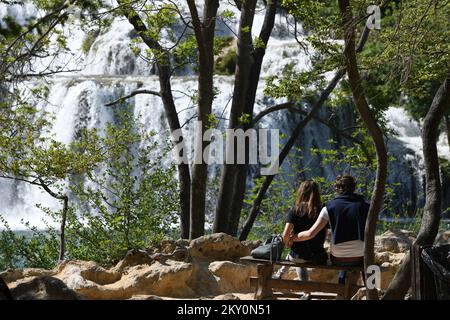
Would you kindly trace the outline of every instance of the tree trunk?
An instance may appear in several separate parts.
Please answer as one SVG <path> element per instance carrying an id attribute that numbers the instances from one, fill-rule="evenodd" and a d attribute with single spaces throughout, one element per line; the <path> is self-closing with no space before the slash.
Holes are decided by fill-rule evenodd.
<path id="1" fill-rule="evenodd" d="M 197 128 L 197 132 L 195 138 L 195 153 L 198 157 L 192 167 L 192 171 L 190 211 L 191 222 L 190 227 L 190 239 L 204 235 L 206 198 L 206 194 L 208 167 L 207 163 L 203 160 L 203 151 L 208 144 L 202 140 L 205 131 L 209 129 L 209 117 L 212 112 L 212 105 L 214 97 L 213 79 L 214 63 L 214 38 L 216 17 L 219 4 L 219 0 L 204 0 L 203 22 L 200 22 L 196 6 L 194 0 L 188 0 L 188 4 L 191 15 L 194 31 L 199 51 L 199 68 L 198 91 L 198 114 L 197 118 L 201 123 L 201 127 Z"/>
<path id="2" fill-rule="evenodd" d="M 59 257 L 59 261 L 63 261 L 64 260 L 65 252 L 65 229 L 67 217 L 68 209 L 68 196 L 64 194 L 59 194 L 51 190 L 48 185 L 47 185 L 43 179 L 39 179 L 40 186 L 51 196 L 56 199 L 64 201 L 63 202 L 63 206 L 61 219 L 60 230 L 60 244 Z"/>
<path id="3" fill-rule="evenodd" d="M 130 3 L 123 0 L 118 0 L 118 4 L 123 7 L 123 13 L 145 44 L 150 48 L 158 52 L 158 58 L 156 61 L 160 86 L 160 94 L 163 104 L 165 113 L 171 134 L 175 132 L 181 132 L 181 127 L 174 101 L 170 82 L 171 74 L 171 66 L 169 53 L 163 49 L 161 45 L 149 36 L 148 30 L 144 23 L 137 13 L 133 8 Z M 189 237 L 190 219 L 190 192 L 191 182 L 189 166 L 187 163 L 182 163 L 177 166 L 180 189 L 179 199 L 180 207 L 180 222 L 181 238 L 185 239 Z M 174 145 L 185 139 L 181 136 L 180 141 L 173 141 Z"/>
<path id="4" fill-rule="evenodd" d="M 250 124 L 244 125 L 244 131 L 252 127 L 253 127 L 252 117 L 253 115 L 256 96 L 263 60 L 268 42 L 273 29 L 278 0 L 274 0 L 272 1 L 267 1 L 264 21 L 260 33 L 259 37 L 264 45 L 264 47 L 258 47 L 253 49 L 253 62 L 248 81 L 249 82 L 246 97 L 244 113 L 250 115 Z M 247 163 L 238 166 L 234 179 L 234 184 L 232 192 L 232 205 L 229 218 L 228 233 L 234 236 L 236 236 L 238 232 L 240 218 L 247 185 L 247 179 L 249 164 Z M 249 149 L 246 144 L 246 160 L 247 162 Z"/>
<path id="5" fill-rule="evenodd" d="M 374 143 L 377 156 L 377 167 L 375 185 L 373 192 L 365 228 L 365 240 L 364 257 L 365 271 L 369 266 L 374 264 L 374 247 L 376 227 L 378 216 L 383 204 L 383 200 L 387 175 L 388 158 L 382 132 L 377 122 L 368 105 L 362 85 L 357 63 L 355 44 L 355 34 L 354 21 L 350 5 L 348 0 L 339 0 L 339 7 L 341 12 L 344 31 L 345 43 L 344 53 L 349 81 L 355 105 L 370 134 Z M 367 299 L 378 299 L 378 294 L 375 288 L 367 291 Z"/>
<path id="6" fill-rule="evenodd" d="M 436 145 L 439 125 L 446 111 L 450 110 L 450 71 L 445 80 L 438 90 L 428 111 L 425 117 L 422 132 L 422 140 L 424 160 L 426 185 L 425 189 L 426 195 L 426 199 L 421 226 L 415 244 L 421 246 L 433 244 L 437 234 L 439 226 L 441 213 L 441 186 L 438 154 Z M 395 275 L 387 290 L 383 298 L 387 300 L 399 299 L 403 299 L 411 284 L 411 262 L 408 254 L 406 254 L 401 266 Z"/>
<path id="7" fill-rule="evenodd" d="M 63 203 L 63 207 L 61 223 L 60 228 L 60 244 L 59 261 L 63 261 L 65 256 L 65 229 L 67 217 L 68 209 L 68 197 L 64 195 Z"/>
<path id="8" fill-rule="evenodd" d="M 259 38 L 265 47 L 260 47 L 254 48 L 252 43 L 251 32 L 242 32 L 242 28 L 249 27 L 251 31 L 255 11 L 256 1 L 252 0 L 244 2 L 241 8 L 240 33 L 238 40 L 238 62 L 235 77 L 235 89 L 230 114 L 229 128 L 234 129 L 241 127 L 245 130 L 251 128 L 252 118 L 257 88 L 266 47 L 273 28 L 278 0 L 268 1 L 266 4 L 266 11 L 262 28 L 261 27 Z M 224 231 L 236 237 L 243 202 L 246 189 L 246 183 L 248 168 L 248 146 L 246 143 L 245 148 L 245 164 L 225 164 L 222 174 L 215 219 L 214 230 L 219 231 Z M 243 124 L 239 123 L 239 118 L 246 113 L 249 117 L 249 124 Z"/>
<path id="9" fill-rule="evenodd" d="M 253 49 L 251 29 L 252 31 L 253 19 L 255 14 L 256 0 L 247 0 L 242 3 L 237 43 L 237 62 L 235 74 L 233 97 L 230 112 L 228 128 L 233 129 L 240 127 L 240 118 L 244 112 L 246 99 L 247 90 L 249 85 L 249 78 L 251 69 L 254 62 L 251 54 Z M 225 163 L 222 173 L 213 228 L 213 232 L 229 232 L 228 228 L 229 224 L 230 214 L 233 203 L 233 192 L 238 165 L 235 163 Z M 234 150 L 230 150 L 227 141 L 226 146 L 226 160 L 229 161 L 228 154 L 233 151 L 234 157 L 233 161 L 236 162 L 236 146 L 234 146 Z"/>
<path id="10" fill-rule="evenodd" d="M 177 132 L 181 132 L 181 127 L 173 98 L 170 80 L 170 68 L 168 64 L 169 62 L 169 57 L 165 55 L 163 63 L 158 62 L 157 64 L 160 86 L 160 92 L 166 116 L 171 133 Z M 189 167 L 188 163 L 181 163 L 177 165 L 180 191 L 179 195 L 180 211 L 180 224 L 181 238 L 185 239 L 189 238 L 190 228 L 190 194 L 191 180 Z M 179 141 L 172 141 L 175 144 Z M 180 139 L 184 140 L 183 135 Z"/>
<path id="11" fill-rule="evenodd" d="M 338 70 L 333 78 L 328 85 L 323 91 L 317 101 L 302 121 L 298 123 L 287 142 L 283 147 L 278 158 L 280 167 L 291 150 L 303 129 L 320 109 L 331 93 L 342 78 L 345 73 L 345 69 Z M 255 221 L 260 209 L 260 206 L 269 187 L 275 176 L 273 175 L 267 175 L 258 192 L 246 221 L 244 223 L 239 239 L 242 241 L 246 240 Z"/>

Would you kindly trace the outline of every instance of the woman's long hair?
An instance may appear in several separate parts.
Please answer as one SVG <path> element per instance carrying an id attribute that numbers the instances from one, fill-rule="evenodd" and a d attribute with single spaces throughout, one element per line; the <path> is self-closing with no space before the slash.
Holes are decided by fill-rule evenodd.
<path id="1" fill-rule="evenodd" d="M 316 219 L 318 216 L 322 206 L 321 198 L 318 184 L 312 180 L 304 180 L 299 186 L 297 193 L 295 204 L 293 208 L 294 213 L 301 215 L 307 214 L 310 219 Z"/>

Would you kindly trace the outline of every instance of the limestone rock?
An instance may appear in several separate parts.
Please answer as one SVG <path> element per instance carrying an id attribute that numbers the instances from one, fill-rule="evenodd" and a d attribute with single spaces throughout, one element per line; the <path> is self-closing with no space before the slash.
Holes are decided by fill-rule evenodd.
<path id="1" fill-rule="evenodd" d="M 57 276 L 64 280 L 70 288 L 86 299 L 128 299 L 135 295 L 156 295 L 178 297 L 189 297 L 194 295 L 187 283 L 192 273 L 193 269 L 191 264 L 169 260 L 164 264 L 157 262 L 150 265 L 146 264 L 129 267 L 125 273 L 113 278 L 112 277 L 118 273 L 104 270 L 105 275 L 110 273 L 111 278 L 108 280 L 117 280 L 113 282 L 108 281 L 101 283 L 94 281 L 93 277 L 85 278 L 89 274 L 88 270 L 102 269 L 91 262 L 86 266 L 79 263 L 66 265 Z"/>
<path id="2" fill-rule="evenodd" d="M 438 234 L 435 241 L 435 245 L 439 245 L 450 244 L 450 231 L 446 231 L 442 233 L 440 233 Z"/>
<path id="3" fill-rule="evenodd" d="M 337 270 L 323 269 L 310 269 L 308 270 L 309 278 L 312 282 L 313 281 L 325 282 L 336 283 L 338 282 L 338 272 Z"/>
<path id="4" fill-rule="evenodd" d="M 50 270 L 35 268 L 27 268 L 27 269 L 5 270 L 7 271 L 0 272 L 0 277 L 2 277 L 6 283 L 14 282 L 20 279 L 28 277 L 43 276 L 52 276 L 56 274 L 56 270 Z"/>
<path id="5" fill-rule="evenodd" d="M 42 276 L 40 277 L 30 277 L 22 279 L 10 284 L 10 290 L 14 300 L 77 300 L 81 298 L 72 290 L 70 290 L 62 280 L 49 276 Z"/>
<path id="6" fill-rule="evenodd" d="M 220 295 L 213 298 L 213 300 L 242 300 L 239 297 L 231 293 L 227 293 L 227 294 Z"/>
<path id="7" fill-rule="evenodd" d="M 217 281 L 219 288 L 220 292 L 232 292 L 246 290 L 250 290 L 250 277 L 256 275 L 256 266 L 252 265 L 247 265 L 233 262 L 229 261 L 214 261 L 208 266 L 209 271 L 213 274 Z"/>
<path id="8" fill-rule="evenodd" d="M 407 230 L 394 230 L 392 231 L 387 231 L 380 236 L 376 236 L 375 243 L 375 250 L 378 252 L 384 252 L 386 251 L 396 253 L 404 252 L 408 251 L 411 245 L 415 239 L 415 237 L 413 233 Z"/>
<path id="9" fill-rule="evenodd" d="M 235 260 L 243 256 L 250 255 L 252 248 L 253 250 L 252 243 L 246 242 L 241 242 L 237 239 L 225 233 L 218 233 L 200 237 L 191 241 L 189 248 L 190 255 L 195 258 L 214 260 Z"/>
<path id="10" fill-rule="evenodd" d="M 160 245 L 160 251 L 163 253 L 169 254 L 173 252 L 177 246 L 176 241 L 171 239 L 165 238 L 160 242 L 159 247 Z"/>
<path id="11" fill-rule="evenodd" d="M 74 288 L 82 287 L 92 283 L 92 285 L 104 285 L 116 282 L 121 278 L 121 274 L 113 269 L 111 270 L 107 270 L 99 266 L 94 262 L 90 261 L 70 260 L 66 260 L 57 266 L 58 271 L 55 277 L 59 278 L 69 285 L 69 287 Z"/>
<path id="12" fill-rule="evenodd" d="M 138 250 L 132 249 L 133 250 L 129 250 L 123 260 L 120 261 L 115 267 L 115 271 L 120 273 L 121 272 L 122 272 L 128 268 L 133 266 L 146 264 L 149 265 L 153 263 L 153 260 L 147 252 L 142 250 Z"/>

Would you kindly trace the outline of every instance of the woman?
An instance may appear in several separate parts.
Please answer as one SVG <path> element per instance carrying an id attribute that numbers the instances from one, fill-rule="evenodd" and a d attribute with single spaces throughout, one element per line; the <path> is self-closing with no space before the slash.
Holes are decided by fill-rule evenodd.
<path id="1" fill-rule="evenodd" d="M 315 237 L 307 241 L 297 242 L 293 242 L 293 237 L 303 231 L 308 230 L 313 226 L 317 219 L 322 207 L 321 199 L 318 184 L 312 180 L 306 180 L 300 184 L 297 193 L 295 204 L 288 214 L 285 227 L 283 233 L 283 240 L 285 244 L 291 248 L 290 252 L 287 258 L 291 261 L 300 263 L 311 262 L 318 264 L 326 263 L 327 259 L 327 255 L 323 246 L 326 235 L 326 228 L 322 229 Z M 300 280 L 308 281 L 308 276 L 306 268 L 296 268 L 297 274 Z M 280 278 L 285 269 L 280 269 L 276 277 Z"/>

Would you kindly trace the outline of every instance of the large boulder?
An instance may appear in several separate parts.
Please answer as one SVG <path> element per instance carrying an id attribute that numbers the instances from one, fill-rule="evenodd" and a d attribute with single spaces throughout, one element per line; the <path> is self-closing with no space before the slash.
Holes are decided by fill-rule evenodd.
<path id="1" fill-rule="evenodd" d="M 80 299 L 76 292 L 68 288 L 64 282 L 54 277 L 48 276 L 41 276 L 39 277 L 30 277 L 19 280 L 9 285 L 12 296 L 14 300 L 76 300 Z"/>
<path id="2" fill-rule="evenodd" d="M 232 261 L 244 256 L 250 255 L 252 249 L 253 249 L 259 244 L 256 242 L 242 242 L 235 238 L 225 233 L 218 233 L 200 237 L 191 241 L 189 247 L 189 252 L 191 257 L 199 259 L 216 260 L 222 260 L 220 261 L 228 260 Z"/>
<path id="3" fill-rule="evenodd" d="M 191 276 L 193 269 L 191 264 L 182 262 L 167 260 L 164 265 L 157 261 L 150 265 L 146 264 L 129 267 L 123 274 L 118 273 L 114 269 L 106 270 L 91 262 L 72 261 L 67 263 L 61 267 L 57 277 L 61 279 L 72 289 L 86 299 L 129 299 L 136 295 L 148 295 L 182 297 L 189 297 L 195 295 L 187 283 Z"/>
<path id="4" fill-rule="evenodd" d="M 251 289 L 250 284 L 250 277 L 256 275 L 256 266 L 236 263 L 229 261 L 215 261 L 210 264 L 209 265 L 208 269 L 215 277 L 219 287 L 219 290 L 224 293 L 229 292 L 234 292 L 247 291 Z"/>

